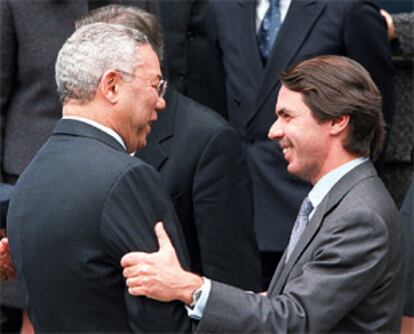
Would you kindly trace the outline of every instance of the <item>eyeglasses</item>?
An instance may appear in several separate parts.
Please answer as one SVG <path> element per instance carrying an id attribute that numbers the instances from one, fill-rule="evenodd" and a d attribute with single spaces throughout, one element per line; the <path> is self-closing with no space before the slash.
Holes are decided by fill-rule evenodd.
<path id="1" fill-rule="evenodd" d="M 164 98 L 166 92 L 167 86 L 168 85 L 166 77 L 162 76 L 161 77 L 157 85 L 155 87 L 154 85 L 150 83 L 150 86 L 154 88 L 156 88 L 159 98 Z M 135 74 L 130 73 L 120 70 L 117 69 L 116 71 L 124 75 L 134 78 L 136 77 Z"/>
<path id="2" fill-rule="evenodd" d="M 157 86 L 157 91 L 158 95 L 160 98 L 164 98 L 168 84 L 166 77 L 162 76 Z"/>

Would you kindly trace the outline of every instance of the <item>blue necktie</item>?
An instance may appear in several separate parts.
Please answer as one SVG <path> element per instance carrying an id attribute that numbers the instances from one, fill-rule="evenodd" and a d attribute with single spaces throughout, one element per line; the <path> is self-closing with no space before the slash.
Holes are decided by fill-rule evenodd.
<path id="1" fill-rule="evenodd" d="M 306 197 L 302 203 L 291 234 L 289 243 L 287 248 L 287 252 L 286 261 L 287 262 L 290 256 L 298 242 L 306 227 L 308 223 L 308 215 L 313 211 L 313 206 L 308 197 Z"/>
<path id="2" fill-rule="evenodd" d="M 270 0 L 269 7 L 264 17 L 259 29 L 257 36 L 257 40 L 261 56 L 264 64 L 266 64 L 268 58 L 272 49 L 275 40 L 279 30 L 281 23 L 279 4 L 279 0 Z"/>

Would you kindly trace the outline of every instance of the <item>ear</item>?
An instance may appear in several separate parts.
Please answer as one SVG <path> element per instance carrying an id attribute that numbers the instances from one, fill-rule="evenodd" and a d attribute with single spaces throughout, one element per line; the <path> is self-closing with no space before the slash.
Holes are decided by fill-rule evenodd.
<path id="1" fill-rule="evenodd" d="M 119 73 L 114 70 L 107 70 L 103 75 L 100 82 L 99 86 L 99 90 L 104 98 L 110 103 L 113 104 L 117 102 L 118 101 L 120 85 L 122 79 Z"/>
<path id="2" fill-rule="evenodd" d="M 350 120 L 350 116 L 348 115 L 343 115 L 330 121 L 330 128 L 329 133 L 334 136 L 339 135 L 344 132 L 345 132 L 348 126 Z"/>

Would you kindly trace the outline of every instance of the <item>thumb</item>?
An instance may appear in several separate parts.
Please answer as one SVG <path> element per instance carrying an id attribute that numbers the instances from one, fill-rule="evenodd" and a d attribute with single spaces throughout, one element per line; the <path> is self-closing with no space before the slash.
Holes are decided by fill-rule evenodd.
<path id="1" fill-rule="evenodd" d="M 137 265 L 143 258 L 145 256 L 144 253 L 138 252 L 132 252 L 125 254 L 121 259 L 120 263 L 122 267 L 126 268 L 127 267 Z"/>
<path id="2" fill-rule="evenodd" d="M 2 238 L 0 241 L 0 252 L 4 253 L 8 252 L 9 249 L 8 240 L 7 238 Z"/>
<path id="3" fill-rule="evenodd" d="M 174 248 L 170 239 L 166 231 L 165 230 L 162 222 L 158 222 L 154 227 L 155 233 L 157 237 L 159 245 L 159 251 L 173 249 L 174 251 Z"/>

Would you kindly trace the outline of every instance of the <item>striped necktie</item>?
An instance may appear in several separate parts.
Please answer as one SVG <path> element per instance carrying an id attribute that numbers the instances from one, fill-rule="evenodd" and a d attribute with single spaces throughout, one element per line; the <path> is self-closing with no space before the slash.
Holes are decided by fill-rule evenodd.
<path id="1" fill-rule="evenodd" d="M 279 0 L 270 0 L 269 7 L 263 19 L 257 34 L 257 40 L 261 56 L 265 65 L 270 54 L 281 24 L 280 10 L 279 5 Z"/>
<path id="2" fill-rule="evenodd" d="M 286 261 L 287 262 L 290 256 L 298 242 L 306 227 L 308 223 L 308 215 L 313 211 L 313 206 L 311 202 L 307 196 L 302 203 L 291 234 L 289 243 L 287 248 L 287 252 Z"/>

